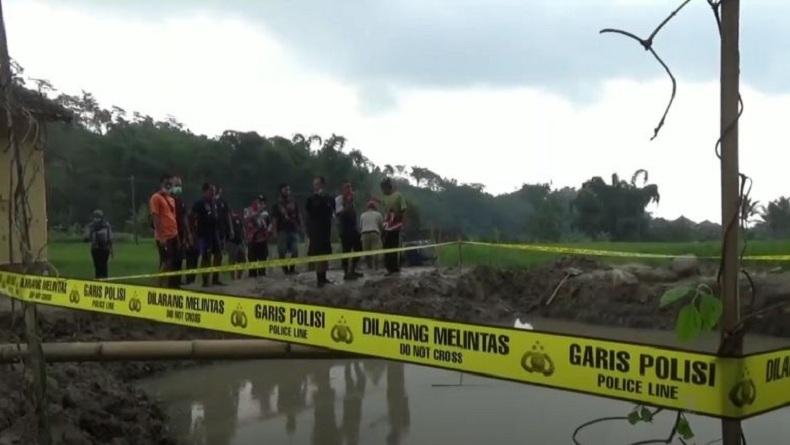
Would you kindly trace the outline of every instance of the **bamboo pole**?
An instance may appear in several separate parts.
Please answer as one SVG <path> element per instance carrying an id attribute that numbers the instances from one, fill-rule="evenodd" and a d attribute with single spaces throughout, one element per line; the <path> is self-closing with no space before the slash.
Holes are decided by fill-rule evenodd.
<path id="1" fill-rule="evenodd" d="M 721 350 L 729 354 L 738 355 L 742 353 L 742 336 L 735 333 L 740 320 L 738 290 L 739 260 L 739 214 L 740 208 L 738 142 L 739 74 L 739 22 L 740 0 L 729 0 L 721 2 L 721 53 L 720 86 L 721 108 L 720 124 L 721 138 L 722 228 L 723 232 L 721 294 L 724 308 L 721 326 Z M 723 419 L 722 424 L 723 445 L 741 445 L 742 432 L 740 421 Z"/>
<path id="2" fill-rule="evenodd" d="M 45 361 L 52 362 L 126 361 L 143 360 L 235 360 L 258 359 L 296 359 L 300 358 L 319 359 L 341 359 L 359 357 L 358 355 L 325 349 L 266 340 L 193 340 L 189 341 L 135 341 L 46 343 L 42 345 Z M 0 347 L 0 363 L 9 363 L 27 357 L 27 345 L 3 344 Z"/>

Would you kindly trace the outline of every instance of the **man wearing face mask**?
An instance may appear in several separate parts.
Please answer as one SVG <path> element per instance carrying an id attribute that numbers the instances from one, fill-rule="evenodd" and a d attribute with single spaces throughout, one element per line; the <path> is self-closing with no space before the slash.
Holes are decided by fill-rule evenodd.
<path id="1" fill-rule="evenodd" d="M 165 174 L 161 176 L 160 190 L 153 194 L 148 202 L 160 261 L 160 271 L 164 272 L 174 270 L 178 249 L 178 226 L 175 199 L 171 196 L 173 185 L 173 174 Z M 171 282 L 168 277 L 160 277 L 157 284 L 161 287 L 165 287 Z"/>
<path id="2" fill-rule="evenodd" d="M 182 179 L 178 176 L 172 177 L 172 183 L 171 196 L 174 198 L 177 223 L 178 235 L 178 248 L 175 254 L 174 263 L 174 271 L 182 270 L 184 260 L 192 243 L 191 236 L 187 222 L 187 215 L 186 208 L 183 198 Z M 182 283 L 182 276 L 174 276 L 169 279 L 171 287 L 179 287 Z"/>

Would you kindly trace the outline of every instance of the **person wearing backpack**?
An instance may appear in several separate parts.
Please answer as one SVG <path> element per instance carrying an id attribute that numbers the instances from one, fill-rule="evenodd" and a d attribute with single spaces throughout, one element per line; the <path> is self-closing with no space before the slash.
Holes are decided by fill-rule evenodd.
<path id="1" fill-rule="evenodd" d="M 112 246 L 112 232 L 110 224 L 105 220 L 103 212 L 98 209 L 93 211 L 93 218 L 87 227 L 87 232 L 86 241 L 90 243 L 91 251 L 96 279 L 108 278 L 108 262 L 113 253 Z"/>

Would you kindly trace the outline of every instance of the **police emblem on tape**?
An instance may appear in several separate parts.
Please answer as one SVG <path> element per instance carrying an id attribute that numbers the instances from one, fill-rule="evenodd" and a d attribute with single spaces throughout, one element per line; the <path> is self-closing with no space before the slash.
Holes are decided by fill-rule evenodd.
<path id="1" fill-rule="evenodd" d="M 342 343 L 351 344 L 353 341 L 353 333 L 350 328 L 346 324 L 345 319 L 341 316 L 339 321 L 334 326 L 331 331 L 331 337 L 334 342 L 338 343 Z"/>
<path id="2" fill-rule="evenodd" d="M 231 314 L 231 325 L 235 327 L 239 327 L 243 329 L 247 327 L 248 321 L 246 314 L 243 310 L 241 305 L 239 304 L 236 308 Z"/>
<path id="3" fill-rule="evenodd" d="M 69 297 L 69 302 L 73 304 L 78 304 L 80 300 L 80 294 L 78 290 L 75 289 L 70 292 Z"/>
<path id="4" fill-rule="evenodd" d="M 543 345 L 536 341 L 531 350 L 527 351 L 521 358 L 521 365 L 524 370 L 530 373 L 538 373 L 548 377 L 554 374 L 555 368 L 554 364 L 549 355 L 544 350 Z"/>
<path id="5" fill-rule="evenodd" d="M 733 405 L 739 408 L 750 405 L 756 400 L 756 386 L 753 381 L 749 376 L 748 369 L 744 368 L 743 375 L 730 390 L 729 394 L 729 398 Z"/>
<path id="6" fill-rule="evenodd" d="M 135 295 L 134 297 L 129 300 L 128 306 L 130 311 L 135 312 L 140 312 L 142 308 L 142 304 L 140 299 Z"/>

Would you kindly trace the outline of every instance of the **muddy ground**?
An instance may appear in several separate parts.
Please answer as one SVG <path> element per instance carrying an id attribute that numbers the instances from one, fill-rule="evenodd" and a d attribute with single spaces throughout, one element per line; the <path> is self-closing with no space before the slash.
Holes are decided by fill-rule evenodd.
<path id="1" fill-rule="evenodd" d="M 216 292 L 434 317 L 481 323 L 512 325 L 514 319 L 551 318 L 614 326 L 659 329 L 672 329 L 677 308 L 659 309 L 658 302 L 663 290 L 680 284 L 715 283 L 715 265 L 700 265 L 693 261 L 673 268 L 623 264 L 615 266 L 581 258 L 563 260 L 526 270 L 497 270 L 483 267 L 463 270 L 407 269 L 399 276 L 385 276 L 381 273 L 368 273 L 364 279 L 353 283 L 343 283 L 339 272 L 329 272 L 336 284 L 320 290 L 314 287 L 312 274 L 306 273 L 286 279 L 275 270 L 263 279 L 238 281 Z M 135 380 L 183 366 L 193 366 L 195 362 L 121 362 L 48 365 L 49 387 L 49 407 L 56 444 L 174 444 L 167 427 L 167 420 L 155 401 L 134 386 Z M 95 314 L 44 308 L 40 315 L 44 341 L 75 341 L 222 338 L 223 334 Z M 20 389 L 24 386 L 19 366 L 0 365 L 0 445 L 32 443 L 28 406 Z M 765 270 L 752 273 L 757 293 L 752 301 L 750 287 L 744 286 L 745 301 L 744 312 L 790 300 L 790 274 Z M 751 331 L 774 336 L 790 337 L 790 306 L 767 314 L 749 327 Z M 21 321 L 17 320 L 13 327 L 7 301 L 0 301 L 0 343 L 12 342 L 21 335 Z"/>
<path id="2" fill-rule="evenodd" d="M 549 318 L 612 326 L 657 329 L 673 329 L 679 305 L 663 309 L 659 307 L 660 296 L 669 288 L 684 285 L 695 286 L 702 282 L 716 288 L 715 264 L 683 263 L 658 267 L 639 264 L 619 264 L 614 266 L 583 258 L 567 258 L 529 269 L 513 269 L 507 270 L 479 267 L 460 272 L 456 269 L 415 269 L 390 278 L 378 273 L 362 281 L 316 289 L 309 274 L 294 279 L 266 278 L 253 282 L 235 283 L 224 292 L 241 295 L 256 295 L 266 298 L 441 318 L 479 323 L 512 325 L 515 318 Z M 766 270 L 752 271 L 750 275 L 755 284 L 756 294 L 744 279 L 741 292 L 744 297 L 742 314 L 790 300 L 790 273 Z M 790 338 L 790 306 L 767 314 L 749 325 L 749 332 Z M 337 273 L 336 282 L 342 281 Z"/>

